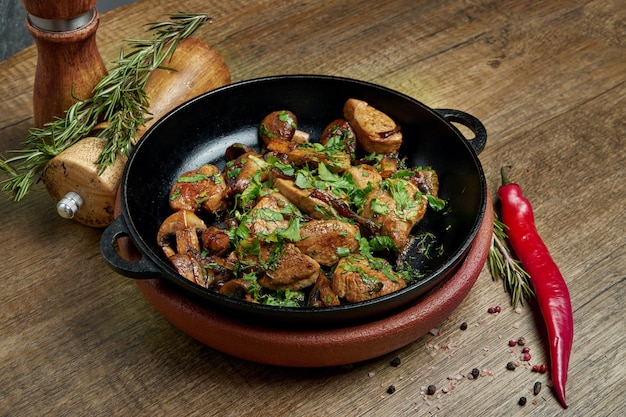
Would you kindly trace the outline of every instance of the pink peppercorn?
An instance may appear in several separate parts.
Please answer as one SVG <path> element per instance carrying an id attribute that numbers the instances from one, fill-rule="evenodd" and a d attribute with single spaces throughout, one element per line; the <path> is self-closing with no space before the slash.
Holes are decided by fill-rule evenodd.
<path id="1" fill-rule="evenodd" d="M 531 355 L 528 353 L 524 353 L 522 356 L 522 360 L 525 361 L 530 361 L 531 359 Z"/>
<path id="2" fill-rule="evenodd" d="M 530 352 L 530 348 L 529 347 L 525 347 L 522 349 L 522 353 L 528 353 Z"/>
<path id="3" fill-rule="evenodd" d="M 508 345 L 512 347 L 516 346 L 517 345 L 517 341 L 513 339 L 511 340 L 509 340 Z"/>
<path id="4" fill-rule="evenodd" d="M 544 364 L 540 364 L 542 365 L 533 365 L 532 370 L 534 372 L 545 373 L 547 370 L 547 366 Z"/>
<path id="5" fill-rule="evenodd" d="M 500 306 L 496 306 L 494 309 L 496 313 L 500 313 L 501 312 L 501 308 Z"/>

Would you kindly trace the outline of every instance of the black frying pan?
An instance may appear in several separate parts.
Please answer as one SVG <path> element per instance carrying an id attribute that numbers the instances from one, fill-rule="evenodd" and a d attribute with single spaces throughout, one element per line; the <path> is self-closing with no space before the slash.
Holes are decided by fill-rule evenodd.
<path id="1" fill-rule="evenodd" d="M 232 84 L 207 93 L 180 106 L 159 120 L 144 136 L 127 162 L 120 189 L 121 215 L 105 230 L 101 239 L 101 251 L 106 262 L 118 273 L 133 278 L 162 278 L 204 303 L 240 318 L 270 325 L 341 326 L 381 318 L 417 300 L 423 294 L 451 276 L 469 249 L 481 223 L 487 202 L 486 181 L 477 155 L 486 143 L 486 130 L 478 120 L 466 113 L 454 110 L 434 110 L 410 97 L 386 88 L 368 83 L 344 78 L 305 75 L 269 77 Z M 437 257 L 410 256 L 406 259 L 414 268 L 427 274 L 424 278 L 395 293 L 365 302 L 325 308 L 292 308 L 258 305 L 207 290 L 183 278 L 173 269 L 157 244 L 156 237 L 160 224 L 171 212 L 168 203 L 168 193 L 173 182 L 184 172 L 198 167 L 204 163 L 212 163 L 222 168 L 224 164 L 224 152 L 229 145 L 237 142 L 258 147 L 258 126 L 263 117 L 274 110 L 289 109 L 297 115 L 300 129 L 311 133 L 312 138 L 318 137 L 329 122 L 342 116 L 343 103 L 349 98 L 361 99 L 392 117 L 401 127 L 404 139 L 400 152 L 412 166 L 431 166 L 438 172 L 440 183 L 440 197 L 448 201 L 445 213 L 429 212 L 413 231 L 416 236 L 428 231 L 435 236 L 442 251 Z M 115 248 L 116 239 L 127 235 L 142 255 L 141 260 L 130 262 L 121 257 Z M 460 123 L 473 131 L 476 137 L 468 141 L 450 122 Z"/>

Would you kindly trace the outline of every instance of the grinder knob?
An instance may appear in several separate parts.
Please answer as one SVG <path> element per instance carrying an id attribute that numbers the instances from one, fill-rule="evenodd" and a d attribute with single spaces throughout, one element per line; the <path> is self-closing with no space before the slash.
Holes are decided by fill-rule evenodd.
<path id="1" fill-rule="evenodd" d="M 77 212 L 83 204 L 84 202 L 81 196 L 75 192 L 69 191 L 57 204 L 57 212 L 62 218 L 71 219 L 75 216 Z"/>

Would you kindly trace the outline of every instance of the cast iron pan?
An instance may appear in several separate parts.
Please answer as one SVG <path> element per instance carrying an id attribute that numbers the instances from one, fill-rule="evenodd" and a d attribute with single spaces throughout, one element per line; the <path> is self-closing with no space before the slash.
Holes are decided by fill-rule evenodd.
<path id="1" fill-rule="evenodd" d="M 326 76 L 298 75 L 269 77 L 236 83 L 211 91 L 180 106 L 159 120 L 144 136 L 128 160 L 122 180 L 120 191 L 121 214 L 104 232 L 101 239 L 101 251 L 108 265 L 122 275 L 136 279 L 160 277 L 204 303 L 240 319 L 272 326 L 343 326 L 380 318 L 396 312 L 451 276 L 466 254 L 481 224 L 487 203 L 486 181 L 477 155 L 486 143 L 485 127 L 471 115 L 457 110 L 434 110 L 410 97 L 386 88 L 357 80 Z M 447 209 L 439 213 L 429 211 L 424 220 L 415 227 L 413 234 L 432 233 L 441 252 L 437 257 L 409 256 L 408 261 L 415 269 L 426 273 L 425 277 L 395 293 L 365 302 L 325 308 L 289 308 L 254 304 L 209 291 L 183 278 L 170 265 L 156 241 L 157 232 L 161 223 L 171 212 L 167 202 L 171 185 L 182 173 L 209 162 L 223 168 L 225 148 L 236 142 L 258 147 L 258 126 L 263 117 L 274 110 L 289 109 L 297 115 L 300 129 L 311 133 L 312 138 L 319 137 L 324 127 L 333 120 L 342 116 L 343 103 L 349 98 L 361 99 L 391 116 L 401 127 L 404 139 L 400 152 L 411 166 L 431 166 L 438 172 L 440 183 L 440 197 L 447 201 Z M 139 261 L 129 261 L 122 258 L 116 249 L 116 239 L 128 236 L 142 255 Z M 467 126 L 476 136 L 470 140 L 465 138 L 451 122 Z"/>

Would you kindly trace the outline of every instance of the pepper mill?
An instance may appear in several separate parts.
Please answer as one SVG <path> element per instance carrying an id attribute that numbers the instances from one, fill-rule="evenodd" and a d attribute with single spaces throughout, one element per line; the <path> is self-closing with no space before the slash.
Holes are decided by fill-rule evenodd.
<path id="1" fill-rule="evenodd" d="M 66 110 L 79 99 L 91 98 L 93 89 L 106 73 L 106 68 L 96 45 L 96 33 L 99 23 L 99 15 L 95 6 L 97 0 L 21 0 L 27 12 L 26 25 L 37 46 L 38 56 L 33 93 L 34 124 L 38 128 L 57 117 L 63 117 Z"/>
<path id="2" fill-rule="evenodd" d="M 106 227 L 113 221 L 116 197 L 127 158 L 119 155 L 113 164 L 101 174 L 95 162 L 105 145 L 105 140 L 98 137 L 98 130 L 105 126 L 97 125 L 92 132 L 92 136 L 84 138 L 59 154 L 48 162 L 42 174 L 42 179 L 51 198 L 56 202 L 58 214 L 62 217 L 74 220 L 84 225 L 92 227 Z M 151 125 L 175 107 L 196 96 L 229 83 L 231 79 L 230 72 L 224 60 L 218 52 L 206 43 L 196 38 L 188 38 L 179 42 L 175 54 L 163 64 L 171 69 L 155 69 L 150 76 L 144 90 L 150 99 L 149 109 L 152 119 L 139 129 L 133 142 L 137 143 Z"/>

